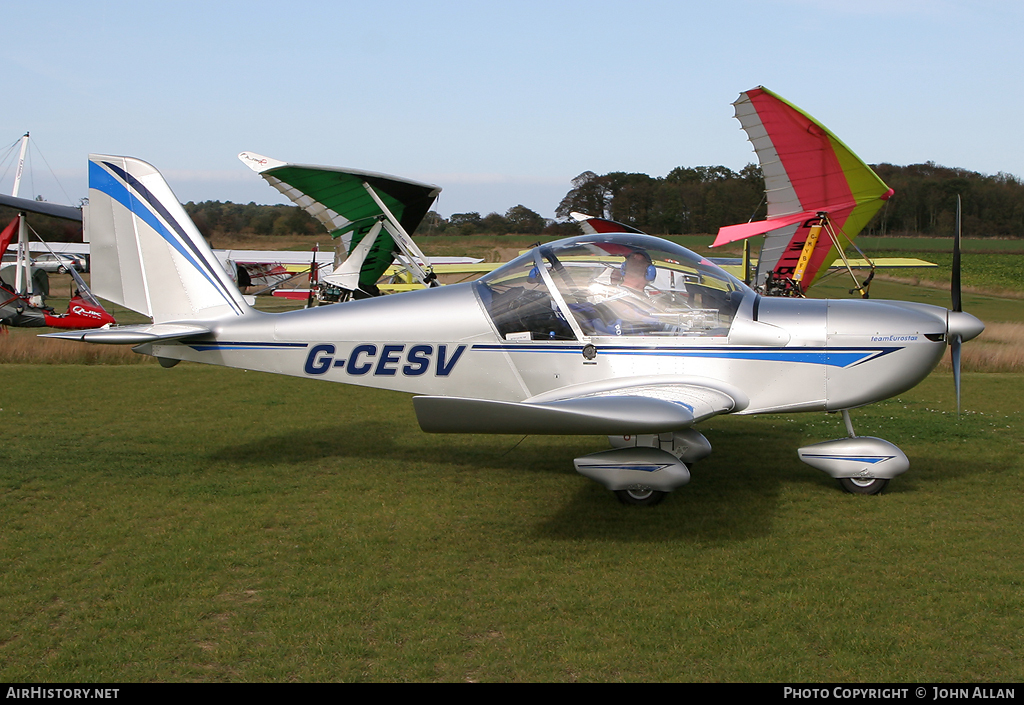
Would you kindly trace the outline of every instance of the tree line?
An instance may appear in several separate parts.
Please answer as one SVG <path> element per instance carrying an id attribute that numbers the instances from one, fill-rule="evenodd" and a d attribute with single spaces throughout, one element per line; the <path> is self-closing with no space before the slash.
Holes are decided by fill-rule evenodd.
<path id="1" fill-rule="evenodd" d="M 765 218 L 764 180 L 759 165 L 749 164 L 737 173 L 723 166 L 676 168 L 665 177 L 619 172 L 598 175 L 589 171 L 577 176 L 555 214 L 566 219 L 573 210 L 607 217 L 653 234 L 713 234 L 722 226 Z M 993 176 L 929 163 L 901 166 L 884 163 L 872 166 L 881 179 L 896 191 L 863 231 L 869 235 L 952 235 L 955 227 L 958 194 L 962 202 L 962 231 L 973 237 L 1024 237 L 1024 183 L 1017 177 L 1003 172 Z"/>
<path id="2" fill-rule="evenodd" d="M 557 220 L 547 219 L 520 203 L 502 214 L 458 213 L 446 218 L 431 210 L 414 234 L 419 235 L 525 234 L 570 235 L 579 232 L 569 214 L 577 212 L 619 221 L 651 234 L 714 234 L 721 226 L 765 218 L 764 180 L 759 166 L 750 163 L 737 173 L 724 166 L 677 167 L 662 178 L 640 173 L 612 172 L 602 175 L 587 170 L 575 178 L 556 210 Z M 971 237 L 1024 237 L 1024 181 L 1010 174 L 987 175 L 963 169 L 946 167 L 930 162 L 905 166 L 882 163 L 871 167 L 896 192 L 863 231 L 869 235 L 952 235 L 955 225 L 957 195 L 961 196 L 963 232 Z M 297 234 L 320 235 L 325 231 L 319 221 L 294 205 L 264 205 L 208 201 L 183 205 L 203 235 L 234 234 L 268 236 Z M 29 223 L 47 241 L 81 241 L 80 224 L 31 214 Z M 14 210 L 0 206 L 0 228 L 16 214 Z"/>
<path id="3" fill-rule="evenodd" d="M 881 235 L 917 234 L 939 236 L 952 235 L 955 229 L 957 196 L 961 198 L 962 229 L 965 235 L 973 237 L 1024 237 L 1024 182 L 1016 176 L 1004 173 L 988 175 L 957 168 L 945 167 L 929 162 L 901 167 L 884 163 L 871 167 L 896 192 L 865 230 L 866 234 Z"/>
<path id="4" fill-rule="evenodd" d="M 245 233 L 263 236 L 291 234 L 322 234 L 324 229 L 321 223 L 298 207 L 289 205 L 264 206 L 253 203 L 247 205 L 208 201 L 197 203 L 189 202 L 183 206 L 202 234 L 208 238 L 216 234 L 233 233 Z M 523 205 L 515 205 L 503 214 L 493 213 L 483 216 L 478 212 L 456 213 L 446 219 L 435 211 L 429 211 L 416 231 L 416 236 L 491 234 L 534 234 L 555 231 L 566 226 L 547 219 Z"/>

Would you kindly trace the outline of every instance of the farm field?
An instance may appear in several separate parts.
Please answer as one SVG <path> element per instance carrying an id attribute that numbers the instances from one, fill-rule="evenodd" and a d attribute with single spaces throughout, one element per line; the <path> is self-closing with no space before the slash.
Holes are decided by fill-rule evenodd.
<path id="1" fill-rule="evenodd" d="M 978 289 L 964 295 L 964 307 L 990 325 L 985 334 L 964 346 L 963 414 L 957 419 L 951 374 L 942 367 L 908 393 L 852 412 L 857 433 L 890 439 L 908 454 L 912 468 L 878 497 L 846 496 L 829 477 L 797 460 L 796 447 L 846 435 L 840 416 L 822 413 L 713 418 L 699 426 L 716 451 L 692 468 L 693 480 L 654 508 L 623 507 L 609 491 L 573 472 L 572 458 L 608 447 L 605 437 L 434 436 L 420 432 L 408 395 L 186 363 L 169 370 L 118 348 L 44 340 L 53 356 L 42 360 L 36 330 L 12 330 L 0 340 L 4 379 L 0 417 L 9 434 L 0 449 L 0 570 L 0 679 L 9 682 L 477 681 L 484 682 L 1015 682 L 1024 678 L 1024 539 L 1019 502 L 1024 484 L 1023 368 L 1019 356 L 1024 300 Z M 948 289 L 876 280 L 871 296 L 948 305 Z M 837 278 L 821 286 L 816 295 L 845 296 L 850 284 Z M 28 351 L 21 361 L 2 355 L 22 345 Z M 971 350 L 999 351 L 972 360 Z"/>

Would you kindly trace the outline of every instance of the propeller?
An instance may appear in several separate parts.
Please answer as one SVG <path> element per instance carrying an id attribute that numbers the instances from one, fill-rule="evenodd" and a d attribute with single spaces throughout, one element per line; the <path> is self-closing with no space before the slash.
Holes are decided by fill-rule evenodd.
<path id="1" fill-rule="evenodd" d="M 961 210 L 960 197 L 957 196 L 957 211 L 951 280 L 952 310 L 947 313 L 947 338 L 950 348 L 956 394 L 958 419 L 960 415 L 960 396 L 961 344 L 978 336 L 985 328 L 983 322 L 962 310 L 961 281 Z"/>
<path id="2" fill-rule="evenodd" d="M 960 271 L 961 243 L 961 199 L 959 193 L 957 199 L 956 226 L 954 240 L 951 281 L 951 288 L 952 310 L 957 313 L 962 312 L 961 280 Z M 957 417 L 960 418 L 961 402 L 961 394 L 960 379 L 962 334 L 953 334 L 950 340 L 951 361 L 952 365 L 956 395 Z"/>

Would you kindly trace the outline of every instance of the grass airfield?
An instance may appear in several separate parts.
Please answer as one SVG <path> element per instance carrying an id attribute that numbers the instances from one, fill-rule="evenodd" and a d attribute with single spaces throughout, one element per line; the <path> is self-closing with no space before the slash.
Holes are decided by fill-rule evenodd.
<path id="1" fill-rule="evenodd" d="M 604 437 L 433 436 L 420 432 L 407 395 L 185 363 L 168 370 L 149 364 L 5 364 L 0 413 L 8 437 L 0 447 L 0 568 L 0 679 L 8 682 L 279 681 L 638 681 L 1013 682 L 1024 679 L 1024 530 L 1022 526 L 1024 372 L 964 373 L 962 417 L 957 421 L 951 374 L 939 371 L 900 397 L 852 412 L 857 434 L 880 436 L 901 446 L 912 467 L 877 498 L 845 495 L 830 478 L 796 459 L 797 446 L 846 435 L 839 415 L 811 414 L 715 418 L 699 426 L 716 451 L 692 468 L 693 480 L 654 508 L 623 507 L 603 488 L 572 471 L 572 457 L 608 447 Z M 1024 301 L 967 294 L 964 307 L 987 321 L 1024 321 Z M 872 298 L 907 298 L 947 305 L 949 293 L 876 281 Z"/>
<path id="2" fill-rule="evenodd" d="M 859 434 L 884 436 L 903 447 L 913 466 L 878 498 L 844 495 L 830 478 L 796 460 L 796 446 L 843 435 L 841 419 L 823 414 L 715 419 L 701 427 L 717 451 L 693 468 L 693 481 L 653 509 L 622 507 L 605 489 L 573 472 L 572 457 L 606 447 L 604 438 L 479 436 L 421 434 L 406 396 L 205 366 L 6 366 L 3 412 L 10 438 L 1 451 L 0 502 L 5 519 L 0 548 L 0 678 L 8 682 L 273 681 L 616 681 L 1013 682 L 1023 678 L 1024 603 L 1020 400 L 1024 374 L 966 374 L 966 413 L 956 422 L 950 375 L 936 374 L 908 394 L 853 414 Z"/>

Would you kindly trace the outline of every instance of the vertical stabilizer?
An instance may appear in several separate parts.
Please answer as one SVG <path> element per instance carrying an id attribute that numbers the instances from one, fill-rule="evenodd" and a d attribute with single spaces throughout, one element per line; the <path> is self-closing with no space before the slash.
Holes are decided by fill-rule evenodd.
<path id="1" fill-rule="evenodd" d="M 93 291 L 96 295 L 152 317 L 155 323 L 216 318 L 228 315 L 242 315 L 248 308 L 241 294 L 158 171 L 146 162 L 128 157 L 89 155 L 89 228 L 91 247 Z"/>

